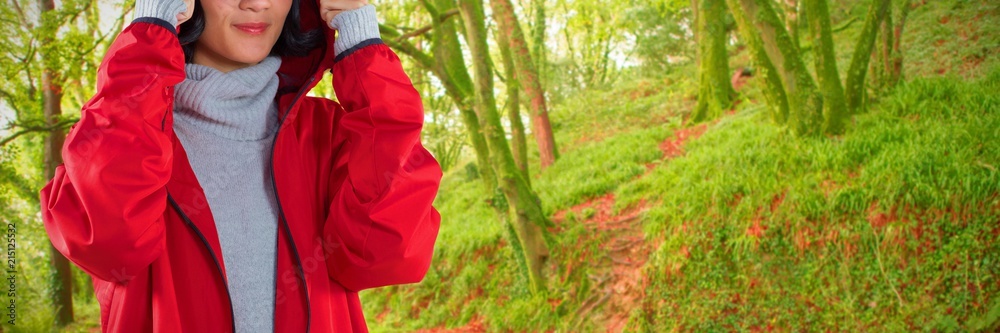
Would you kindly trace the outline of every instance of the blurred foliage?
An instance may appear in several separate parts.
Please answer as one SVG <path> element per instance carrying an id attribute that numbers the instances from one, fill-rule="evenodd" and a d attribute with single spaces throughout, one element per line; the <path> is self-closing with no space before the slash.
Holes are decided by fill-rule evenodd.
<path id="1" fill-rule="evenodd" d="M 634 47 L 635 56 L 649 73 L 666 73 L 673 67 L 686 64 L 695 60 L 696 52 L 693 35 L 693 15 L 690 5 L 690 1 L 672 0 L 660 0 L 656 1 L 642 2 L 627 10 L 629 26 L 627 33 L 635 36 Z"/>

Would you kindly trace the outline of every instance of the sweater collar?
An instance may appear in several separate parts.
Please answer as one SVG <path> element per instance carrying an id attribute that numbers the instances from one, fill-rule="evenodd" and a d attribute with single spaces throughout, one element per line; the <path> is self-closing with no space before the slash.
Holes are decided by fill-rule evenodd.
<path id="1" fill-rule="evenodd" d="M 175 118 L 188 124 L 221 137 L 238 141 L 256 141 L 270 137 L 276 129 L 278 120 L 277 109 L 274 101 L 279 81 L 276 74 L 281 64 L 281 58 L 270 55 L 258 64 L 224 73 L 210 67 L 190 63 L 185 65 L 186 79 L 175 87 Z"/>

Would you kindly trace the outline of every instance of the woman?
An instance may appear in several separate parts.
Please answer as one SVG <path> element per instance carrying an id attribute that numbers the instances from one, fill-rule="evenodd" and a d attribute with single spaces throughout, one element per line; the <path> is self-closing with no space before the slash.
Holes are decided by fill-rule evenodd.
<path id="1" fill-rule="evenodd" d="M 43 221 L 55 248 L 93 277 L 104 332 L 367 332 L 357 293 L 361 289 L 420 281 L 429 267 L 440 219 L 432 204 L 441 176 L 439 165 L 420 143 L 423 114 L 420 98 L 391 50 L 380 42 L 374 6 L 359 0 L 199 0 L 137 0 L 135 21 L 116 38 L 99 69 L 97 94 L 84 106 L 81 119 L 68 134 L 62 153 L 65 163 L 41 192 Z M 338 102 L 304 95 L 331 69 Z"/>

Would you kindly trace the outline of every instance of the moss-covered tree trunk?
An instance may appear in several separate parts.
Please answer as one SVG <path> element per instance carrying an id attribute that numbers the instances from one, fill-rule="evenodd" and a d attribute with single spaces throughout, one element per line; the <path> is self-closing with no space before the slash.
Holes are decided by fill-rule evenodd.
<path id="1" fill-rule="evenodd" d="M 785 12 L 785 24 L 794 45 L 798 48 L 800 48 L 800 42 L 799 23 L 802 18 L 800 14 L 800 0 L 784 0 Z"/>
<path id="2" fill-rule="evenodd" d="M 528 167 L 526 141 L 526 135 L 520 112 L 520 87 L 515 74 L 514 61 L 509 48 L 504 47 L 500 47 L 501 55 L 504 66 L 504 74 L 506 77 L 506 91 L 507 95 L 506 108 L 506 114 L 510 123 L 511 141 L 515 163 L 524 175 L 526 180 L 530 183 L 530 177 Z M 508 45 L 507 35 L 501 31 L 497 31 L 495 35 L 500 45 Z"/>
<path id="3" fill-rule="evenodd" d="M 532 36 L 532 57 L 535 61 L 536 69 L 539 74 L 539 81 L 541 81 L 543 86 L 545 82 L 546 64 L 547 54 L 546 56 L 545 37 L 547 24 L 546 9 L 546 0 L 532 0 L 532 4 L 534 15 L 531 34 Z"/>
<path id="4" fill-rule="evenodd" d="M 514 67 L 516 71 L 516 79 L 521 85 L 526 98 L 530 101 L 531 125 L 539 151 L 541 167 L 543 169 L 552 164 L 559 157 L 549 118 L 545 94 L 539 79 L 539 75 L 510 0 L 490 0 L 494 18 L 500 31 L 506 35 L 506 41 L 514 60 Z"/>
<path id="5" fill-rule="evenodd" d="M 698 101 L 691 118 L 694 123 L 715 118 L 731 106 L 735 92 L 732 87 L 729 74 L 728 54 L 726 48 L 728 33 L 725 26 L 725 16 L 726 12 L 724 0 L 697 0 L 696 38 L 699 49 L 699 92 Z"/>
<path id="6" fill-rule="evenodd" d="M 764 48 L 764 43 L 752 23 L 743 10 L 738 0 L 726 0 L 727 4 L 732 13 L 738 29 L 751 54 L 751 58 L 756 68 L 755 76 L 763 81 L 764 100 L 769 107 L 772 120 L 778 124 L 785 124 L 789 114 L 789 107 L 787 97 L 779 74 Z"/>
<path id="7" fill-rule="evenodd" d="M 878 91 L 883 93 L 896 85 L 901 77 L 903 57 L 900 48 L 900 42 L 910 8 L 910 0 L 905 0 L 897 9 L 890 4 L 883 20 L 880 25 L 871 67 L 872 79 L 871 81 Z M 894 13 L 898 11 L 898 18 Z"/>
<path id="8" fill-rule="evenodd" d="M 433 25 L 432 33 L 433 71 L 446 88 L 446 92 L 456 103 L 476 155 L 480 177 L 487 189 L 487 193 L 491 193 L 497 186 L 496 177 L 490 165 L 489 150 L 477 115 L 474 110 L 474 92 L 472 80 L 463 56 L 457 33 L 457 25 L 453 19 L 444 18 L 440 13 L 456 8 L 454 0 L 434 0 L 434 8 L 428 8 L 432 15 Z"/>
<path id="9" fill-rule="evenodd" d="M 840 79 L 834 49 L 829 12 L 826 0 L 803 0 L 803 6 L 807 14 L 810 38 L 814 49 L 815 68 L 824 101 L 823 106 L 823 133 L 838 134 L 843 131 L 844 119 L 848 113 L 844 92 Z"/>
<path id="10" fill-rule="evenodd" d="M 501 124 L 493 92 L 493 77 L 487 40 L 482 0 L 459 0 L 459 8 L 465 25 L 466 39 L 473 62 L 476 108 L 489 148 L 492 165 L 498 177 L 499 186 L 513 216 L 512 222 L 523 249 L 523 254 L 528 267 L 532 290 L 538 292 L 545 292 L 544 266 L 550 254 L 544 238 L 545 226 L 550 224 L 542 210 L 540 201 L 516 166 Z"/>
<path id="11" fill-rule="evenodd" d="M 456 8 L 454 0 L 432 0 L 424 3 L 433 18 L 432 29 L 432 41 L 433 57 L 423 52 L 413 45 L 400 38 L 401 33 L 388 26 L 380 25 L 385 42 L 395 50 L 411 57 L 418 65 L 431 71 L 439 80 L 449 96 L 454 100 L 461 114 L 463 123 L 475 150 L 478 164 L 478 171 L 491 205 L 508 234 L 509 243 L 516 253 L 524 253 L 523 247 L 511 221 L 506 198 L 500 192 L 497 175 L 494 170 L 490 149 L 486 141 L 481 120 L 476 111 L 479 107 L 476 100 L 473 82 L 465 62 L 459 42 L 456 24 L 449 20 L 451 10 Z M 527 267 L 523 254 L 516 257 L 520 265 Z"/>
<path id="12" fill-rule="evenodd" d="M 55 58 L 50 46 L 54 41 L 57 30 L 50 27 L 43 21 L 42 26 L 48 28 L 43 30 L 51 34 L 43 33 L 41 40 L 41 60 L 43 64 L 42 74 L 43 110 L 46 121 L 54 126 L 44 141 L 44 179 L 50 179 L 54 177 L 56 167 L 63 163 L 61 151 L 65 138 L 65 132 L 61 127 L 55 126 L 60 120 L 61 115 L 62 87 L 57 72 L 54 68 Z M 56 308 L 55 321 L 56 326 L 61 327 L 74 321 L 73 300 L 73 280 L 71 267 L 69 261 L 49 243 L 50 263 L 52 270 L 48 289 L 51 294 L 52 305 Z M 38 4 L 42 13 L 50 12 L 55 10 L 55 0 L 39 0 Z"/>
<path id="13" fill-rule="evenodd" d="M 845 84 L 845 93 L 849 110 L 854 113 L 862 111 L 864 107 L 863 102 L 866 94 L 865 83 L 865 79 L 868 69 L 872 51 L 878 32 L 879 28 L 887 13 L 892 0 L 873 0 L 869 8 L 861 35 L 857 41 L 848 72 Z"/>
<path id="14" fill-rule="evenodd" d="M 454 23 L 448 21 L 449 15 L 443 16 L 439 15 L 433 4 L 428 3 L 428 10 L 432 16 L 432 42 L 433 56 L 422 51 L 417 47 L 401 38 L 401 33 L 393 28 L 385 25 L 379 25 L 385 43 L 397 52 L 410 57 L 419 66 L 433 73 L 445 90 L 446 94 L 455 102 L 475 153 L 479 167 L 480 177 L 487 189 L 496 189 L 496 181 L 491 168 L 482 168 L 489 165 L 489 151 L 481 130 L 478 118 L 473 110 L 474 100 L 472 82 L 463 59 Z M 437 0 L 442 7 L 448 9 L 454 9 L 454 0 Z"/>
<path id="15" fill-rule="evenodd" d="M 741 19 L 749 19 L 748 25 L 760 36 L 764 51 L 777 71 L 782 83 L 788 102 L 789 115 L 787 124 L 795 133 L 802 134 L 815 133 L 821 131 L 822 117 L 822 101 L 812 77 L 808 72 L 804 63 L 801 59 L 798 49 L 793 43 L 787 31 L 773 8 L 773 0 L 729 0 L 732 11 L 743 10 Z"/>
<path id="16" fill-rule="evenodd" d="M 889 70 L 889 86 L 896 86 L 902 77 L 903 55 L 900 46 L 903 33 L 911 7 L 911 0 L 905 0 L 899 9 L 899 18 L 896 23 L 894 30 L 892 39 L 893 43 L 892 50 L 891 68 Z"/>

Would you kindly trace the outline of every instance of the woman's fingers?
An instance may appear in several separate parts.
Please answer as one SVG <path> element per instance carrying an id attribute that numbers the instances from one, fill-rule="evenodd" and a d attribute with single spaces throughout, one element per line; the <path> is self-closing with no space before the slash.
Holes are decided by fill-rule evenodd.
<path id="1" fill-rule="evenodd" d="M 360 8 L 368 4 L 368 0 L 321 0 L 320 8 L 321 7 L 320 13 L 323 18 L 328 24 L 339 14 L 346 11 Z"/>
<path id="2" fill-rule="evenodd" d="M 330 10 L 323 10 L 322 9 L 321 14 L 324 20 L 328 24 L 332 21 L 334 17 L 344 11 L 342 10 L 328 9 Z"/>

